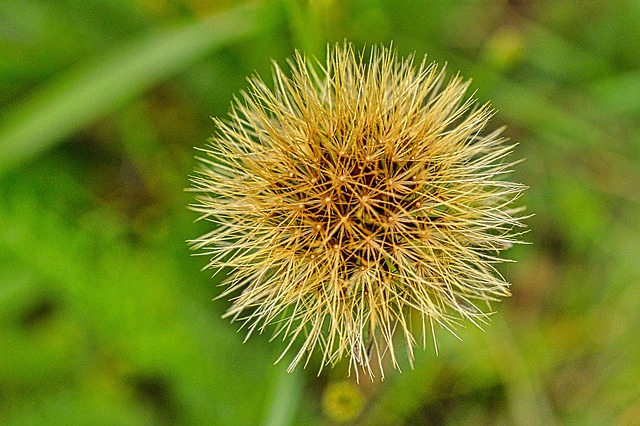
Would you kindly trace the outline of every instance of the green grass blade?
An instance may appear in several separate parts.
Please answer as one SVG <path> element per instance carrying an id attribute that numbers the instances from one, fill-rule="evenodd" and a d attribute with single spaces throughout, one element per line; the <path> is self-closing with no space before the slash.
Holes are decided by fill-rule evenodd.
<path id="1" fill-rule="evenodd" d="M 221 14 L 176 28 L 148 35 L 109 54 L 73 70 L 62 76 L 8 112 L 0 124 L 0 175 L 41 153 L 111 110 L 157 83 L 185 68 L 215 48 L 259 32 L 265 22 L 255 4 L 246 4 Z"/>
<path id="2" fill-rule="evenodd" d="M 277 372 L 273 380 L 274 384 L 274 388 L 270 393 L 271 396 L 268 402 L 267 414 L 262 426 L 281 426 L 292 425 L 295 419 L 295 413 L 299 405 L 302 387 L 302 377 L 298 371 L 290 374 L 282 370 Z"/>

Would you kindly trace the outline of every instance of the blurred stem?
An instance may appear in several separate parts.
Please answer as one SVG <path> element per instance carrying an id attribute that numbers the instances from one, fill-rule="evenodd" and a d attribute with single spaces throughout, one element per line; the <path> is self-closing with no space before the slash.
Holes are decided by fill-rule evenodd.
<path id="1" fill-rule="evenodd" d="M 531 363 L 526 361 L 511 331 L 504 318 L 501 317 L 492 322 L 492 326 L 498 330 L 485 334 L 487 346 L 495 362 L 495 367 L 504 384 L 510 413 L 515 425 L 527 426 L 557 424 L 551 405 L 546 396 L 542 386 L 528 368 Z"/>
<path id="2" fill-rule="evenodd" d="M 256 4 L 248 3 L 221 14 L 176 28 L 151 34 L 85 64 L 63 75 L 8 112 L 0 124 L 0 175 L 48 149 L 103 115 L 162 80 L 185 68 L 214 49 L 242 38 L 258 33 L 266 22 Z"/>
<path id="3" fill-rule="evenodd" d="M 437 399 L 437 388 L 433 385 L 446 366 L 444 362 L 436 362 L 435 352 L 417 354 L 413 369 L 405 374 L 394 371 L 377 390 L 373 402 L 363 413 L 359 423 L 365 425 L 378 425 L 401 424 L 414 413 L 418 412 L 421 406 L 427 406 Z M 453 336 L 442 336 L 447 340 Z"/>
<path id="4" fill-rule="evenodd" d="M 263 426 L 284 426 L 293 424 L 296 410 L 299 404 L 299 398 L 301 394 L 302 382 L 301 375 L 295 372 L 290 374 L 283 369 L 280 369 L 274 378 L 274 386 L 271 392 L 272 398 L 267 401 L 266 414 Z"/>

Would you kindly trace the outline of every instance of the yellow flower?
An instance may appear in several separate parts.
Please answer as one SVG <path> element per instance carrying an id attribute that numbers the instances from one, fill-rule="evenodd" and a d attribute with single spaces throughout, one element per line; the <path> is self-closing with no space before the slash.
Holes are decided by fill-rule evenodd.
<path id="1" fill-rule="evenodd" d="M 250 89 L 234 102 L 228 121 L 216 120 L 217 132 L 206 149 L 196 176 L 192 180 L 197 199 L 194 209 L 218 226 L 191 244 L 212 259 L 208 266 L 216 271 L 231 269 L 223 296 L 234 295 L 226 316 L 245 322 L 250 333 L 274 324 L 274 337 L 284 338 L 297 351 L 289 368 L 306 362 L 315 350 L 322 354 L 322 365 L 333 364 L 348 355 L 351 366 L 373 375 L 373 362 L 383 374 L 383 358 L 388 355 L 394 368 L 398 366 L 394 345 L 403 338 L 411 363 L 417 340 L 424 344 L 437 325 L 450 329 L 463 318 L 476 324 L 486 319 L 489 303 L 509 294 L 508 284 L 495 269 L 498 253 L 516 243 L 521 223 L 520 210 L 509 206 L 525 190 L 523 185 L 500 180 L 513 164 L 504 160 L 513 148 L 500 135 L 502 130 L 483 132 L 494 110 L 464 97 L 469 84 L 458 76 L 448 79 L 438 65 L 398 58 L 392 48 L 371 48 L 369 60 L 348 45 L 329 47 L 326 64 L 312 61 L 298 53 L 290 64 L 290 77 L 274 63 L 272 89 L 258 77 L 251 79 Z"/>

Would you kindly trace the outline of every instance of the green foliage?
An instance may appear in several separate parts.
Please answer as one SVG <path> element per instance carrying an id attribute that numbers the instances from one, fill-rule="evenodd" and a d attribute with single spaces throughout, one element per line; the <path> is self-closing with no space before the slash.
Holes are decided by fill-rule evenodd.
<path id="1" fill-rule="evenodd" d="M 201 235 L 206 227 L 186 207 L 192 197 L 183 191 L 194 164 L 192 146 L 201 146 L 213 130 L 209 115 L 224 116 L 233 95 L 246 86 L 245 76 L 255 71 L 267 78 L 271 57 L 281 62 L 297 47 L 323 57 L 325 41 L 351 40 L 358 46 L 393 42 L 401 54 L 427 55 L 475 81 L 471 88 L 500 111 L 491 123 L 508 125 L 507 134 L 519 144 L 515 155 L 527 158 L 511 176 L 531 187 L 523 198 L 534 217 L 529 220 L 531 245 L 516 247 L 507 253 L 519 262 L 501 268 L 515 295 L 502 303 L 487 330 L 463 329 L 460 342 L 441 329 L 437 356 L 431 344 L 416 356 L 415 369 L 392 374 L 382 383 L 360 383 L 365 405 L 357 424 L 637 424 L 640 418 L 640 348 L 636 324 L 640 323 L 640 218 L 637 213 L 640 202 L 640 52 L 637 48 L 640 8 L 633 0 L 590 2 L 588 7 L 575 2 L 435 2 L 383 0 L 266 1 L 255 5 L 185 0 L 103 1 L 6 0 L 0 3 L 0 391 L 0 424 L 332 424 L 322 405 L 324 391 L 345 378 L 344 364 L 317 377 L 313 368 L 285 376 L 285 365 L 270 365 L 281 347 L 264 335 L 243 343 L 244 333 L 220 318 L 228 303 L 210 300 L 220 292 L 208 273 L 200 271 L 207 259 L 191 256 L 183 240 Z"/>

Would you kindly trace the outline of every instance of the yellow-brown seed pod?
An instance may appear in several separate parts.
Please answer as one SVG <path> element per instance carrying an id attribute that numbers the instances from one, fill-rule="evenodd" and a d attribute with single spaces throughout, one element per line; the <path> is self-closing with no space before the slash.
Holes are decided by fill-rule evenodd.
<path id="1" fill-rule="evenodd" d="M 392 49 L 372 47 L 368 60 L 348 43 L 328 47 L 326 64 L 319 64 L 298 53 L 290 64 L 290 75 L 274 63 L 272 89 L 257 76 L 250 80 L 250 89 L 237 99 L 226 122 L 215 118 L 218 133 L 211 139 L 192 182 L 198 199 L 193 208 L 218 226 L 191 244 L 212 259 L 207 266 L 215 270 L 231 268 L 223 296 L 234 294 L 227 316 L 245 322 L 250 333 L 275 323 L 275 335 L 289 341 L 297 352 L 290 365 L 290 370 L 319 350 L 323 365 L 335 363 L 347 354 L 352 366 L 373 375 L 372 362 L 381 373 L 386 353 L 394 367 L 398 367 L 394 342 L 404 339 L 411 362 L 417 339 L 425 343 L 437 324 L 449 329 L 463 318 L 478 324 L 486 319 L 489 303 L 509 294 L 508 284 L 493 267 L 500 259 L 496 254 L 517 242 L 522 218 L 511 204 L 525 190 L 523 185 L 501 180 L 513 164 L 504 160 L 513 149 L 501 136 L 502 129 L 487 133 L 484 129 L 494 110 L 464 96 L 469 84 L 458 76 L 449 79 L 438 65 L 398 58 Z"/>

